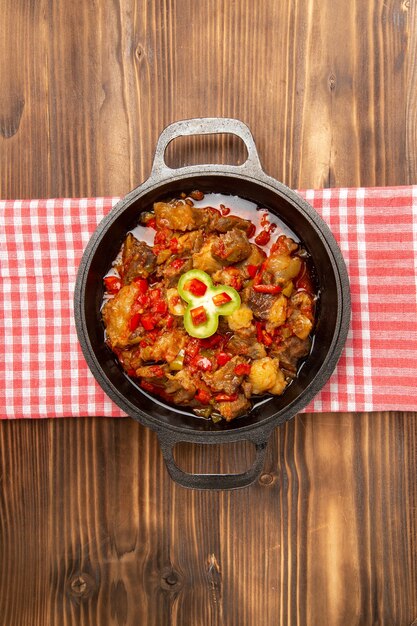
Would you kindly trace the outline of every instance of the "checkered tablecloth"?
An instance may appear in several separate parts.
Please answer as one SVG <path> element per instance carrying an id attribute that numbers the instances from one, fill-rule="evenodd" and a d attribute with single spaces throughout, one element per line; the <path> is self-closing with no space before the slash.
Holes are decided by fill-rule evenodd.
<path id="1" fill-rule="evenodd" d="M 103 392 L 90 372 L 79 347 L 73 317 L 73 296 L 76 274 L 83 250 L 101 218 L 107 214 L 118 198 L 91 198 L 8 201 L 0 201 L 0 260 L 1 264 L 0 341 L 0 418 L 32 418 L 86 416 L 119 417 L 125 415 Z M 335 371 L 322 391 L 304 411 L 337 411 L 417 410 L 417 186 L 395 188 L 373 188 L 308 190 L 301 193 L 329 225 L 339 243 L 348 268 L 352 293 L 352 322 L 345 349 Z"/>

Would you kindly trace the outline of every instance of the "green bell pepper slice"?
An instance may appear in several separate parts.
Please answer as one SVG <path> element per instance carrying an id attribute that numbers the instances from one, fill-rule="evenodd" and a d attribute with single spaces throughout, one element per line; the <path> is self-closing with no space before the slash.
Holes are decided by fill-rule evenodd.
<path id="1" fill-rule="evenodd" d="M 180 296 L 188 305 L 184 313 L 184 329 L 192 336 L 200 339 L 209 337 L 217 331 L 220 315 L 226 316 L 230 315 L 240 307 L 241 301 L 239 294 L 234 288 L 226 285 L 214 285 L 210 276 L 202 270 L 195 269 L 189 271 L 182 275 L 178 283 L 177 288 Z"/>

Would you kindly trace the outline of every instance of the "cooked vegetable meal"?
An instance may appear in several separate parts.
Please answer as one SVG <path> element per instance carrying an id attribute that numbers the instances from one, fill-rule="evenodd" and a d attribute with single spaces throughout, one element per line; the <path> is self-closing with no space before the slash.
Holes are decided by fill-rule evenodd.
<path id="1" fill-rule="evenodd" d="M 102 311 L 106 342 L 127 374 L 145 391 L 175 405 L 188 406 L 200 417 L 229 421 L 250 411 L 253 400 L 266 394 L 281 395 L 296 376 L 301 364 L 310 351 L 315 319 L 316 293 L 310 256 L 299 241 L 277 229 L 277 224 L 269 222 L 269 214 L 263 210 L 258 234 L 253 221 L 233 214 L 224 203 L 218 208 L 204 206 L 204 195 L 198 191 L 163 202 L 155 202 L 152 211 L 142 213 L 140 220 L 148 242 L 137 238 L 134 231 L 128 233 L 108 275 L 104 277 L 105 295 Z"/>

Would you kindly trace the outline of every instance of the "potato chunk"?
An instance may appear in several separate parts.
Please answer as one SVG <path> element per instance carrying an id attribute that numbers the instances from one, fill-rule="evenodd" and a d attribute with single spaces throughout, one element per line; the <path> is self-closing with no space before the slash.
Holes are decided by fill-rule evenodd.
<path id="1" fill-rule="evenodd" d="M 264 357 L 253 362 L 251 368 L 249 376 L 249 381 L 252 385 L 253 394 L 258 395 L 268 391 L 275 394 L 281 394 L 286 387 L 284 375 L 279 369 L 279 363 L 278 359 L 273 359 L 269 357 Z"/>
<path id="2" fill-rule="evenodd" d="M 255 360 L 252 364 L 249 376 L 249 381 L 252 385 L 253 391 L 255 395 L 264 393 L 275 384 L 277 374 L 278 364 L 277 366 L 278 361 L 269 357 L 265 357 L 261 359 Z"/>
<path id="3" fill-rule="evenodd" d="M 251 324 L 253 317 L 252 311 L 248 305 L 242 303 L 240 307 L 230 315 L 226 318 L 229 326 L 231 330 L 235 331 L 244 328 L 248 328 Z"/>
<path id="4" fill-rule="evenodd" d="M 156 220 L 157 229 L 167 228 L 183 232 L 197 229 L 207 223 L 209 216 L 205 211 L 189 205 L 179 199 L 177 202 L 172 203 L 158 202 L 154 204 L 154 209 Z"/>
<path id="5" fill-rule="evenodd" d="M 268 319 L 268 326 L 273 329 L 278 327 L 285 323 L 286 319 L 287 307 L 287 298 L 281 294 L 275 301 L 272 305 L 269 311 L 267 321 Z"/>
<path id="6" fill-rule="evenodd" d="M 267 390 L 271 393 L 275 395 L 281 395 L 285 389 L 285 388 L 287 384 L 285 378 L 284 373 L 278 368 L 276 375 L 276 379 L 274 385 L 270 388 Z"/>

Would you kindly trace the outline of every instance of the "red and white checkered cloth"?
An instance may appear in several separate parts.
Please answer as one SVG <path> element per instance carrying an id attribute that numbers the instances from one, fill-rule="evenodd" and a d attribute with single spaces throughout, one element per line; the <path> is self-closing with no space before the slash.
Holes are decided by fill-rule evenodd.
<path id="1" fill-rule="evenodd" d="M 90 372 L 78 343 L 73 316 L 73 294 L 77 270 L 85 246 L 102 217 L 107 214 L 118 198 L 94 198 L 15 201 L 0 201 L 1 316 L 0 325 L 0 418 L 35 418 L 77 416 L 98 416 L 119 417 L 125 415 L 103 392 Z M 417 410 L 417 186 L 394 188 L 309 190 L 302 193 L 329 225 L 340 245 L 350 276 L 352 295 L 352 322 L 345 349 L 335 371 L 326 385 L 305 411 L 348 411 Z"/>

